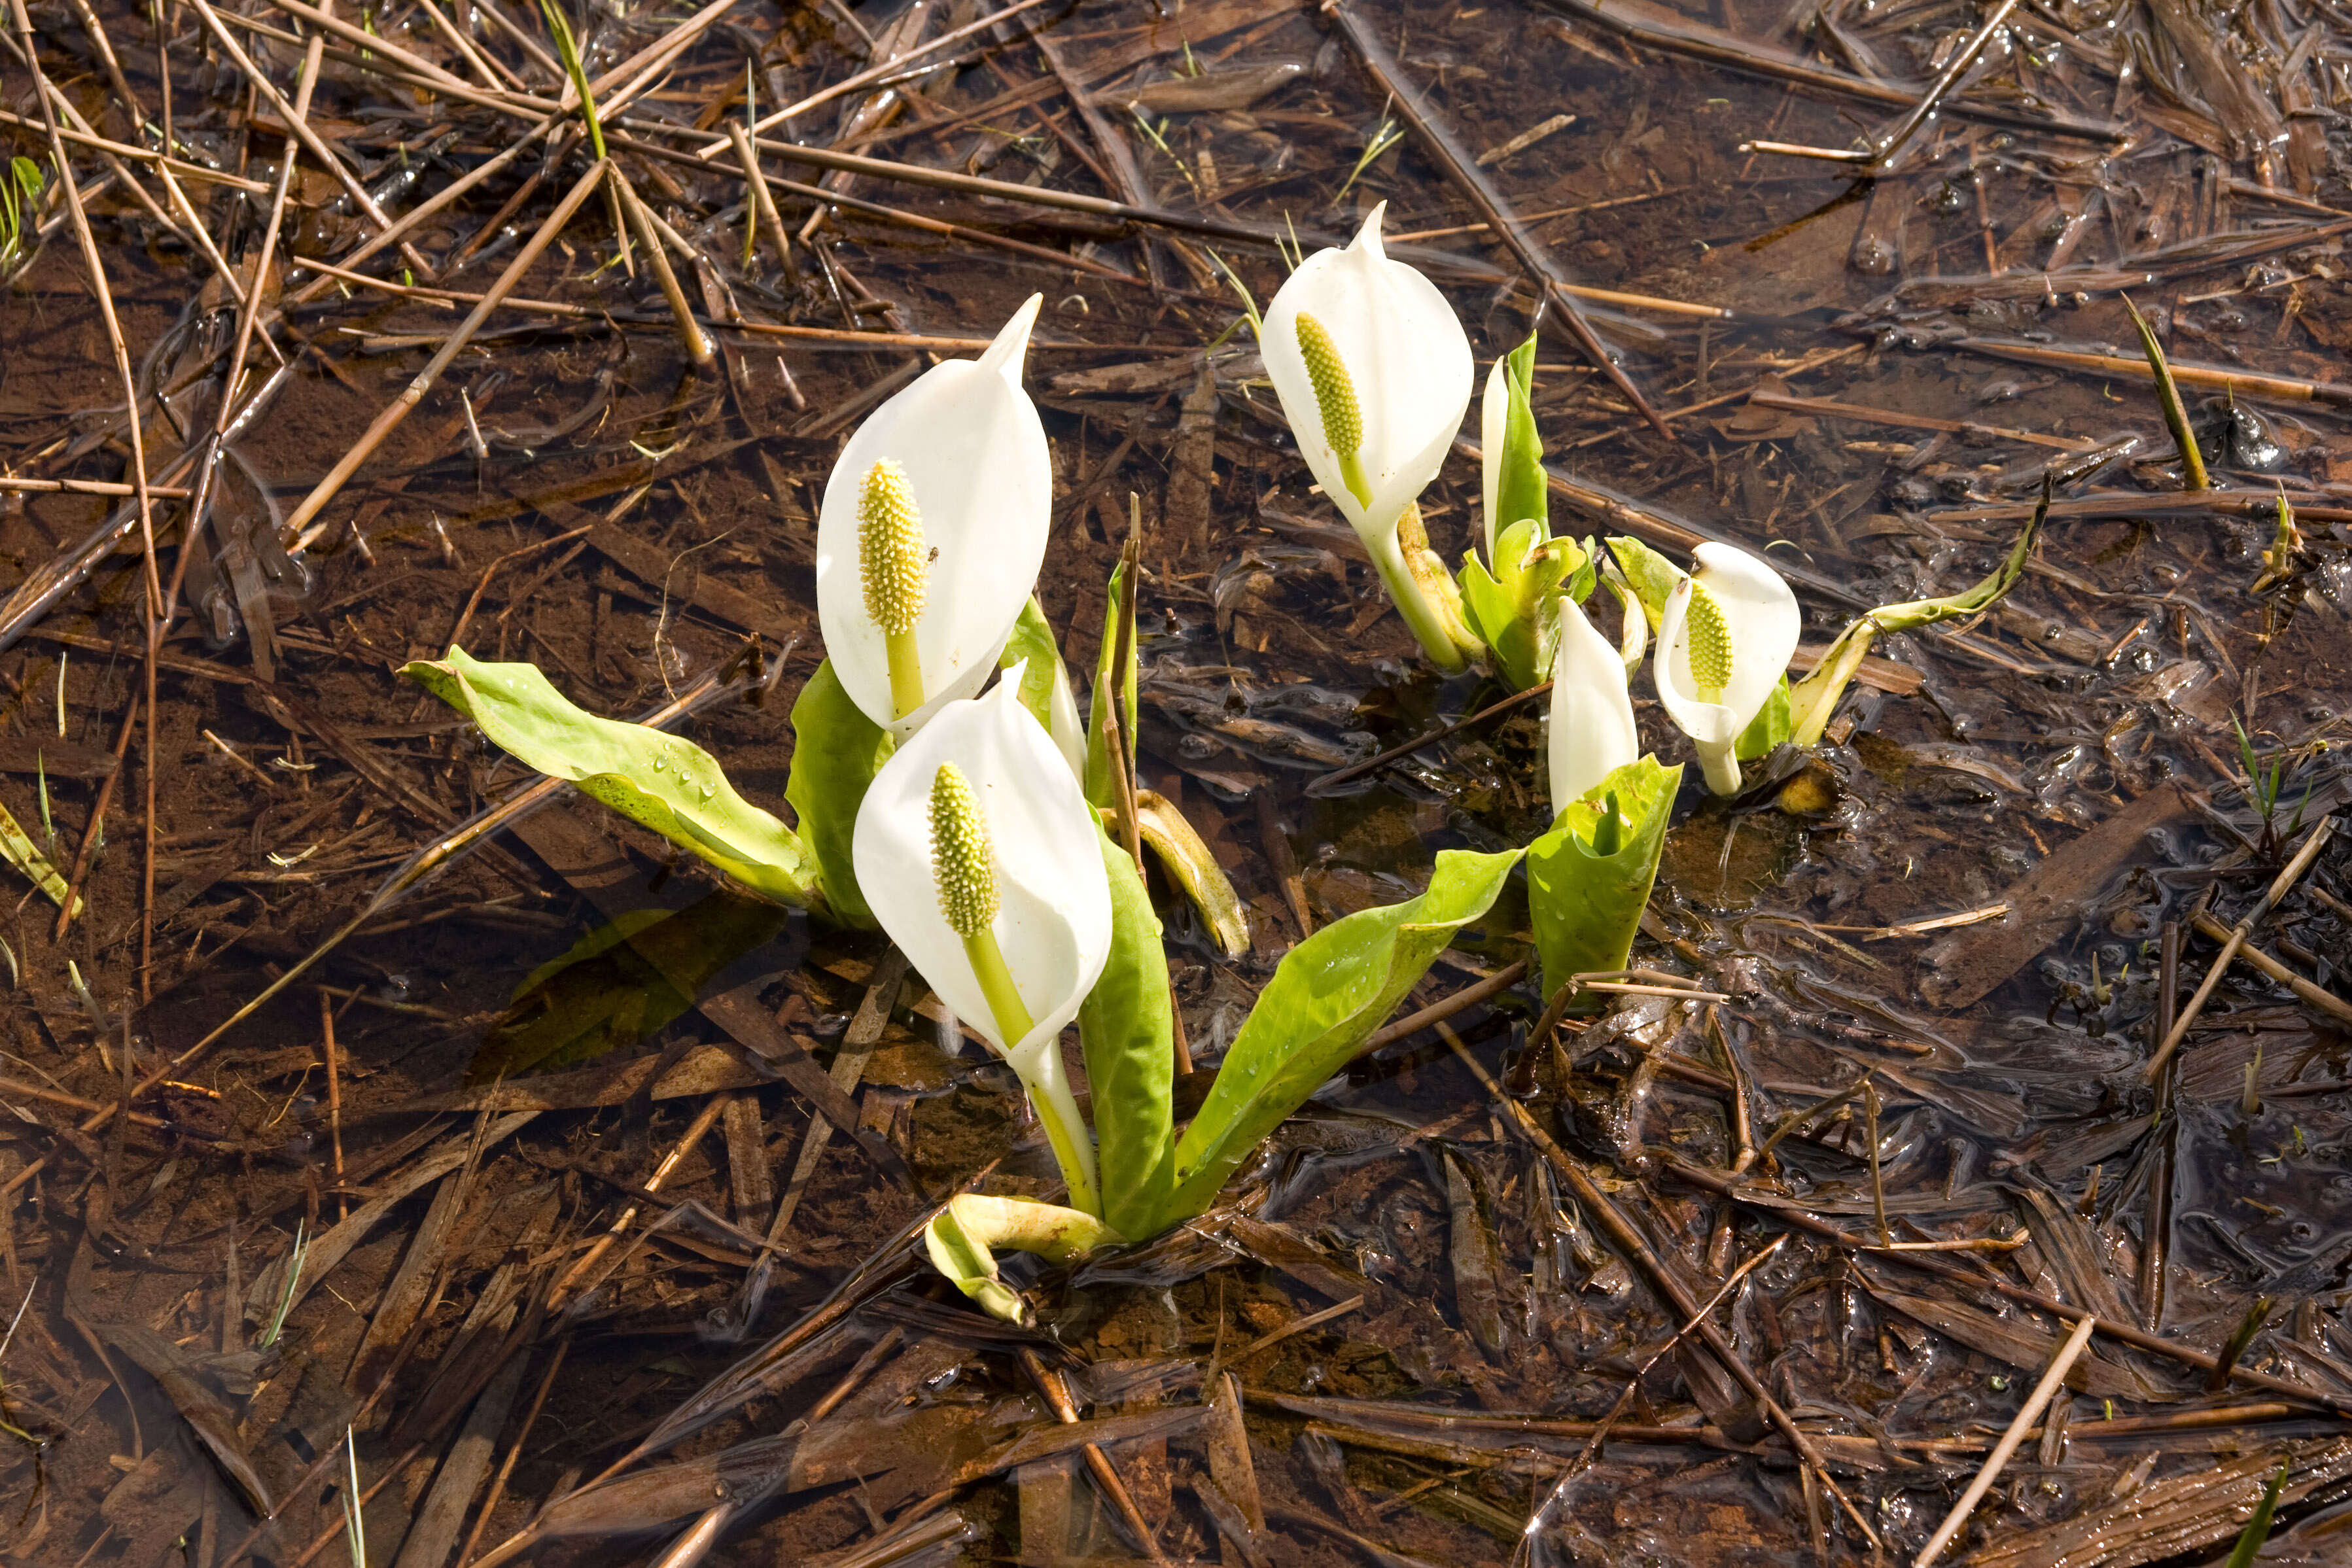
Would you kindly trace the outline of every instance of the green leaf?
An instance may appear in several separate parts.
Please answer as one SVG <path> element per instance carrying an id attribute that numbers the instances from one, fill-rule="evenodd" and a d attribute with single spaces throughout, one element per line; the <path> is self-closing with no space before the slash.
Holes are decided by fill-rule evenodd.
<path id="1" fill-rule="evenodd" d="M 568 951 L 535 970 L 516 990 L 511 1004 L 488 1031 L 465 1077 L 468 1086 L 488 1083 L 533 1070 L 590 1060 L 656 1033 L 691 1007 L 699 991 L 737 958 L 778 935 L 790 916 L 773 903 L 722 889 L 677 912 L 654 908 L 630 912 L 585 936 Z"/>
<path id="2" fill-rule="evenodd" d="M 2155 383 L 2161 412 L 2183 465 L 2185 490 L 2201 492 L 2210 488 L 2209 476 L 2187 412 L 2162 347 L 2147 321 L 2126 294 L 2123 300 L 2139 339 Z"/>
<path id="3" fill-rule="evenodd" d="M 1549 486 L 1542 462 L 1543 447 L 1530 404 L 1538 339 L 1532 335 L 1505 359 L 1508 404 L 1500 465 L 1497 472 L 1496 517 L 1511 524 L 1528 519 L 1536 520 L 1538 541 L 1549 538 Z"/>
<path id="4" fill-rule="evenodd" d="M 1029 1316 L 1019 1294 L 1001 1281 L 992 1252 L 999 1248 L 1027 1251 L 1061 1265 L 1076 1261 L 1099 1247 L 1119 1243 L 1124 1238 L 1083 1211 L 1023 1198 L 964 1193 L 950 1199 L 923 1229 L 927 1251 L 939 1271 L 992 1315 L 1010 1322 L 1025 1323 Z"/>
<path id="5" fill-rule="evenodd" d="M 1646 756 L 1618 768 L 1559 812 L 1552 827 L 1528 850 L 1529 911 L 1548 997 L 1574 975 L 1623 968 L 1656 875 L 1665 831 L 1684 769 L 1664 768 L 1654 756 Z M 1607 841 L 1612 796 L 1616 810 L 1613 850 Z"/>
<path id="6" fill-rule="evenodd" d="M 1754 718 L 1735 742 L 1735 755 L 1742 763 L 1761 758 L 1790 737 L 1790 685 L 1784 673 Z"/>
<path id="7" fill-rule="evenodd" d="M 584 793 L 704 859 L 751 889 L 783 904 L 824 909 L 814 861 L 798 837 L 773 815 L 748 802 L 730 785 L 714 759 L 698 747 L 655 729 L 593 716 L 571 704 L 531 664 L 483 664 L 453 646 L 443 662 L 412 661 L 402 673 L 474 721 L 490 741 L 538 772 L 574 783 Z"/>
<path id="8" fill-rule="evenodd" d="M 1034 594 L 1022 611 L 999 660 L 999 669 L 1007 670 L 1025 661 L 1020 692 L 1020 701 L 1050 734 L 1055 733 L 1054 696 L 1056 676 L 1063 676 L 1063 664 L 1054 634 Z"/>
<path id="9" fill-rule="evenodd" d="M 807 679 L 790 715 L 795 739 L 785 796 L 798 816 L 798 835 L 814 861 L 817 876 L 832 912 L 845 925 L 871 930 L 877 924 L 855 878 L 851 852 L 852 831 L 866 791 L 896 746 L 888 732 L 873 722 L 849 697 L 827 660 Z"/>
<path id="10" fill-rule="evenodd" d="M 1576 577 L 1588 574 L 1591 563 L 1583 548 L 1567 538 L 1546 539 L 1543 522 L 1525 517 L 1510 525 L 1496 540 L 1496 563 L 1491 572 L 1474 551 L 1465 553 L 1461 582 L 1465 619 L 1491 650 L 1498 673 L 1516 689 L 1526 690 L 1548 674 L 1549 654 L 1556 641 L 1556 596 Z"/>
<path id="11" fill-rule="evenodd" d="M 1122 561 L 1111 573 L 1103 632 L 1086 727 L 1085 794 L 1089 803 L 1102 810 L 1117 805 L 1116 769 L 1103 731 L 1103 706 L 1108 694 L 1123 688 L 1121 720 L 1131 745 L 1135 735 L 1138 706 L 1138 640 L 1134 634 L 1134 608 L 1129 590 L 1127 565 Z M 1118 631 L 1123 622 L 1129 629 L 1129 660 L 1116 685 L 1111 666 L 1116 657 Z"/>
<path id="12" fill-rule="evenodd" d="M 1178 1145 L 1175 1191 L 1160 1227 L 1199 1215 L 1213 1204 L 1225 1181 L 1265 1138 L 1350 1059 L 1365 1039 L 1384 1021 L 1459 928 L 1486 913 L 1520 857 L 1517 851 L 1493 854 L 1440 850 L 1427 891 L 1406 903 L 1359 911 L 1312 935 L 1285 956 L 1227 1053 L 1206 1101 Z"/>
<path id="13" fill-rule="evenodd" d="M 0 858 L 22 872 L 52 902 L 63 906 L 69 892 L 67 881 L 5 807 L 0 807 Z M 79 915 L 84 906 L 79 894 L 73 894 L 73 914 Z"/>
<path id="14" fill-rule="evenodd" d="M 1612 536 L 1606 542 L 1641 603 L 1654 635 L 1661 626 L 1664 609 L 1675 588 L 1687 574 L 1661 553 L 1630 536 Z"/>
<path id="15" fill-rule="evenodd" d="M 15 182 L 27 201 L 37 200 L 46 184 L 45 176 L 39 165 L 30 159 L 18 155 L 11 160 L 11 172 Z"/>
<path id="16" fill-rule="evenodd" d="M 2263 1545 L 2268 1538 L 2275 1511 L 2290 1472 L 2290 1462 L 2284 1460 L 2268 1484 L 2264 1495 L 2236 1542 L 2223 1568 L 2252 1568 Z"/>
<path id="17" fill-rule="evenodd" d="M 1790 739 L 1797 746 L 1817 745 L 1844 690 L 1881 632 L 1911 631 L 1946 620 L 1980 613 L 1997 604 L 2021 577 L 2032 548 L 2046 517 L 2051 497 L 2048 484 L 2035 512 L 2000 566 L 1970 588 L 1958 594 L 1878 607 L 1851 622 L 1822 655 L 1811 673 L 1790 689 Z"/>
<path id="18" fill-rule="evenodd" d="M 1155 1232 L 1173 1184 L 1171 1088 L 1173 1066 L 1172 998 L 1160 927 L 1140 873 L 1124 849 L 1104 835 L 1100 843 L 1112 900 L 1113 933 L 1108 962 L 1082 1005 L 1077 1017 L 1096 1128 L 1104 1218 L 1116 1230 L 1139 1239 Z"/>

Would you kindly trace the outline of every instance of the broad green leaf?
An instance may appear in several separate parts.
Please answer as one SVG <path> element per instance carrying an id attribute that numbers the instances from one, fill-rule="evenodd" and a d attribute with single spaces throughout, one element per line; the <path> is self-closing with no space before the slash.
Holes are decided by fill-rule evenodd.
<path id="1" fill-rule="evenodd" d="M 1684 769 L 1663 768 L 1652 755 L 1614 770 L 1558 815 L 1553 825 L 1528 851 L 1529 908 L 1548 997 L 1574 975 L 1623 968 L 1657 872 L 1664 834 Z"/>
<path id="2" fill-rule="evenodd" d="M 1175 1189 L 1161 1227 L 1196 1216 L 1211 1206 L 1225 1181 L 1264 1139 L 1347 1061 L 1416 983 L 1460 927 L 1484 915 L 1504 887 L 1520 852 L 1486 853 L 1441 850 L 1425 893 L 1406 903 L 1359 911 L 1314 934 L 1285 955 L 1225 1057 L 1210 1094 L 1177 1147 Z"/>
<path id="3" fill-rule="evenodd" d="M 586 935 L 562 956 L 539 967 L 518 987 L 511 1004 L 488 1030 L 466 1075 L 468 1085 L 489 1082 L 535 1070 L 590 1060 L 656 1033 L 689 1009 L 699 991 L 737 958 L 779 934 L 790 916 L 773 903 L 721 889 L 678 912 L 655 909 L 630 912 Z"/>
<path id="4" fill-rule="evenodd" d="M 1543 447 L 1530 404 L 1538 339 L 1532 333 L 1528 340 L 1506 357 L 1506 377 L 1508 389 L 1508 407 L 1496 488 L 1496 517 L 1511 524 L 1532 518 L 1538 525 L 1536 536 L 1538 542 L 1549 538 L 1549 487 L 1542 462 Z"/>
<path id="5" fill-rule="evenodd" d="M 1138 711 L 1138 664 L 1132 597 L 1129 591 L 1127 564 L 1123 561 L 1114 569 L 1108 583 L 1108 600 L 1086 727 L 1086 759 L 1083 783 L 1087 802 L 1102 810 L 1117 805 L 1116 773 L 1103 729 L 1106 695 L 1115 690 L 1123 691 L 1122 722 L 1132 745 Z M 1111 666 L 1116 657 L 1118 631 L 1123 622 L 1129 629 L 1129 661 L 1115 680 Z"/>
<path id="6" fill-rule="evenodd" d="M 1083 783 L 1084 744 L 1075 701 L 1052 629 L 1034 594 L 1017 621 L 1000 658 L 1000 669 L 1009 670 L 1016 664 L 1024 664 L 1019 700 L 1047 731 Z"/>
<path id="7" fill-rule="evenodd" d="M 888 732 L 874 723 L 849 697 L 827 660 L 807 679 L 790 715 L 796 739 L 785 793 L 798 818 L 798 834 L 813 859 L 831 912 L 845 925 L 871 930 L 876 923 L 855 878 L 851 854 L 852 835 L 857 810 L 871 782 L 896 746 Z"/>
<path id="8" fill-rule="evenodd" d="M 1465 554 L 1461 583 L 1464 617 L 1491 650 L 1498 673 L 1516 689 L 1525 690 L 1548 674 L 1548 653 L 1558 633 L 1545 622 L 1556 613 L 1555 596 L 1578 575 L 1589 575 L 1590 560 L 1581 546 L 1567 538 L 1546 539 L 1541 521 L 1527 517 L 1510 525 L 1495 541 L 1496 564 L 1491 573 L 1474 550 Z"/>
<path id="9" fill-rule="evenodd" d="M 1764 757 L 1790 736 L 1790 685 L 1784 673 L 1753 719 L 1735 742 L 1735 756 L 1743 762 L 1752 761 Z"/>
<path id="10" fill-rule="evenodd" d="M 1061 1265 L 1074 1262 L 1100 1247 L 1126 1239 L 1099 1220 L 1078 1210 L 1024 1198 L 963 1193 L 950 1199 L 923 1229 L 926 1248 L 936 1270 L 990 1314 L 1009 1322 L 1026 1323 L 1029 1315 L 1019 1294 L 1002 1281 L 992 1252 L 998 1248 L 1027 1251 Z"/>
<path id="11" fill-rule="evenodd" d="M 773 815 L 742 800 L 708 753 L 693 744 L 649 727 L 598 717 L 572 706 L 531 664 L 483 664 L 453 646 L 444 661 L 412 661 L 402 673 L 474 721 L 493 743 L 538 772 L 574 783 L 583 793 L 704 859 L 753 891 L 784 904 L 824 909 L 814 861 L 798 837 Z"/>
<path id="12" fill-rule="evenodd" d="M 1641 602 L 1654 635 L 1661 625 L 1664 608 L 1677 583 L 1687 574 L 1661 553 L 1631 536 L 1611 536 L 1607 544 Z"/>
<path id="13" fill-rule="evenodd" d="M 1161 930 L 1142 877 L 1124 849 L 1104 835 L 1101 846 L 1111 897 L 1113 933 L 1108 962 L 1077 1014 L 1095 1124 L 1104 1218 L 1116 1230 L 1139 1239 L 1153 1233 L 1172 1186 L 1172 1001 Z"/>

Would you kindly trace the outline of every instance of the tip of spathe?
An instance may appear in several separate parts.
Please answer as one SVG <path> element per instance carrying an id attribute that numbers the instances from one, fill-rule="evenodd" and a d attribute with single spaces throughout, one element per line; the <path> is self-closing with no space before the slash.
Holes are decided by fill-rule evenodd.
<path id="1" fill-rule="evenodd" d="M 983 367 L 997 370 L 1016 390 L 1020 385 L 1029 340 L 1042 303 L 1042 293 L 1033 293 L 1005 323 L 978 362 Z"/>
<path id="2" fill-rule="evenodd" d="M 1372 206 L 1361 226 L 1352 247 L 1367 251 L 1377 258 L 1385 259 L 1381 229 L 1386 205 L 1385 199 Z"/>

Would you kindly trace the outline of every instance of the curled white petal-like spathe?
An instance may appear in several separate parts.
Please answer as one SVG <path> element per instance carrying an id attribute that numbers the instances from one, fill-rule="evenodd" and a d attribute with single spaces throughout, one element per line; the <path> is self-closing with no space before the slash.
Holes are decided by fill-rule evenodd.
<path id="1" fill-rule="evenodd" d="M 1369 545 L 1393 552 L 1396 520 L 1441 469 L 1468 406 L 1475 370 L 1466 336 L 1445 298 L 1415 268 L 1386 258 L 1380 237 L 1383 203 L 1370 213 L 1354 242 L 1345 248 L 1327 248 L 1307 258 L 1277 292 L 1263 317 L 1262 357 L 1303 457 L 1321 487 Z M 1360 461 L 1371 495 L 1369 507 L 1350 492 L 1341 474 L 1338 454 L 1324 434 L 1321 413 L 1297 338 L 1297 318 L 1302 310 L 1315 316 L 1331 336 L 1355 389 L 1364 427 Z"/>
<path id="2" fill-rule="evenodd" d="M 1559 643 L 1552 672 L 1548 751 L 1549 800 L 1555 812 L 1583 795 L 1618 768 L 1635 762 L 1640 755 L 1638 730 L 1630 701 L 1624 665 L 1619 653 L 1592 625 L 1579 605 L 1564 597 L 1560 601 Z"/>
<path id="3" fill-rule="evenodd" d="M 1756 718 L 1784 675 L 1801 635 L 1801 612 L 1792 592 L 1780 574 L 1759 557 L 1727 544 L 1709 542 L 1696 547 L 1694 576 L 1721 608 L 1734 652 L 1734 666 L 1722 699 L 1743 730 Z"/>
<path id="4" fill-rule="evenodd" d="M 846 693 L 864 713 L 904 739 L 951 702 L 971 698 L 984 685 L 1035 583 L 1050 526 L 1053 479 L 1050 458 L 1038 413 L 1018 381 L 1041 297 L 1032 296 L 979 360 L 949 361 L 935 366 L 870 414 L 846 444 L 827 481 L 820 512 L 816 564 L 818 607 L 825 650 Z M 883 458 L 898 464 L 913 493 L 928 552 L 925 606 L 914 633 L 926 701 L 913 715 L 897 718 L 892 701 L 886 638 L 866 610 L 858 556 L 858 504 L 867 473 Z"/>
<path id="5" fill-rule="evenodd" d="M 1679 727 L 1701 743 L 1718 744 L 1735 739 L 1756 718 L 1786 671 L 1801 632 L 1801 612 L 1785 581 L 1763 560 L 1733 546 L 1710 542 L 1696 549 L 1696 570 L 1677 584 L 1662 615 L 1654 672 L 1660 698 Z M 1721 611 L 1732 653 L 1732 673 L 1717 702 L 1702 701 L 1691 673 L 1686 617 L 1694 583 L 1706 589 Z"/>
<path id="6" fill-rule="evenodd" d="M 870 786 L 857 814 L 851 848 L 856 874 L 877 919 L 952 1012 L 978 1029 L 1032 1086 L 1063 1082 L 1055 1042 L 1101 974 L 1111 943 L 1111 907 L 1099 848 L 1100 830 L 1068 765 L 1046 730 L 1019 701 L 1020 665 L 1013 666 L 986 696 L 948 705 L 891 756 Z M 1034 1025 L 1020 1040 L 1003 1040 L 962 943 L 940 909 L 931 861 L 929 797 L 938 768 L 954 762 L 971 786 L 992 844 L 1000 906 L 992 930 Z"/>
<path id="7" fill-rule="evenodd" d="M 1506 357 L 1497 357 L 1485 383 L 1481 404 L 1480 434 L 1482 510 L 1486 559 L 1491 570 L 1495 565 L 1496 540 L 1503 527 L 1496 516 L 1503 448 L 1507 439 L 1509 405 L 1509 381 Z"/>
<path id="8" fill-rule="evenodd" d="M 1677 727 L 1703 747 L 1729 745 L 1744 727 L 1727 703 L 1700 699 L 1690 668 L 1686 615 L 1693 591 L 1692 580 L 1677 581 L 1662 613 L 1657 656 L 1652 665 L 1659 698 Z"/>

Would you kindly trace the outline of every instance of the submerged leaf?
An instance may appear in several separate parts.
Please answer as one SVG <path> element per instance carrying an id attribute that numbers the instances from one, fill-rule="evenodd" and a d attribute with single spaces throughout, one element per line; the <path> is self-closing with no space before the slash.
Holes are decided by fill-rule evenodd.
<path id="1" fill-rule="evenodd" d="M 774 904 L 721 889 L 681 911 L 634 911 L 588 934 L 565 953 L 531 973 L 518 988 L 507 1011 L 492 1025 L 467 1073 L 466 1083 L 473 1087 L 542 1068 L 589 1061 L 656 1033 L 691 1007 L 699 990 L 737 958 L 781 932 L 790 916 Z"/>
<path id="2" fill-rule="evenodd" d="M 1664 768 L 1651 755 L 1615 770 L 1559 812 L 1553 825 L 1528 851 L 1529 907 L 1548 996 L 1575 976 L 1623 968 L 1657 873 L 1664 832 L 1682 779 L 1682 767 Z"/>
<path id="3" fill-rule="evenodd" d="M 534 664 L 482 663 L 453 646 L 444 661 L 413 661 L 401 672 L 476 722 L 491 741 L 538 772 L 572 782 L 585 794 L 704 859 L 754 891 L 785 904 L 824 910 L 815 862 L 797 834 L 737 793 L 710 756 L 699 747 L 650 727 L 597 717 L 571 704 Z"/>
<path id="4" fill-rule="evenodd" d="M 1426 892 L 1405 903 L 1360 911 L 1319 930 L 1286 953 L 1228 1051 L 1206 1101 L 1177 1147 L 1176 1189 L 1157 1229 L 1205 1211 L 1229 1176 L 1265 1137 L 1343 1065 L 1391 1011 L 1461 927 L 1486 913 L 1519 859 L 1518 851 L 1493 854 L 1440 850 Z"/>
<path id="5" fill-rule="evenodd" d="M 817 874 L 833 912 L 845 925 L 871 929 L 876 924 L 856 878 L 851 857 L 852 831 L 865 792 L 896 746 L 889 733 L 866 716 L 850 698 L 827 660 L 807 679 L 790 716 L 796 738 L 785 795 L 798 817 L 798 834 L 815 862 Z"/>

